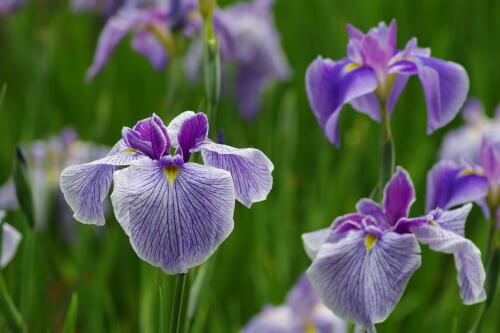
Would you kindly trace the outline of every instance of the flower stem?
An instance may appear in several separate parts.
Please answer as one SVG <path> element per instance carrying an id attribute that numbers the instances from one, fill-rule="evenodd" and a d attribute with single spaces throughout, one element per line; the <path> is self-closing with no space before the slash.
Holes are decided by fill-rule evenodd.
<path id="1" fill-rule="evenodd" d="M 22 316 L 14 304 L 5 284 L 4 280 L 2 275 L 0 273 L 0 308 L 3 313 L 6 320 L 8 326 L 12 332 L 25 332 L 26 328 Z"/>
<path id="2" fill-rule="evenodd" d="M 183 274 L 178 274 L 176 277 L 176 282 L 174 296 L 172 304 L 171 317 L 170 328 L 169 333 L 180 333 L 180 326 L 182 310 L 182 306 L 184 289 L 187 273 Z"/>
<path id="3" fill-rule="evenodd" d="M 381 199 L 383 191 L 385 184 L 389 181 L 391 177 L 394 172 L 395 166 L 395 155 L 394 144 L 391 129 L 390 122 L 390 118 L 388 114 L 387 106 L 387 102 L 385 101 L 381 103 L 381 144 L 380 148 L 381 156 L 380 164 L 379 185 L 378 197 Z"/>

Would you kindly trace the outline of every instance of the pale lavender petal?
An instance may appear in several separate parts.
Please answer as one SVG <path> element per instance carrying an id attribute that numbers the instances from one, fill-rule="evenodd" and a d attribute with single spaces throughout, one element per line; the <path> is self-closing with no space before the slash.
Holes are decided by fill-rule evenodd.
<path id="1" fill-rule="evenodd" d="M 157 37 L 147 30 L 142 29 L 137 32 L 132 41 L 132 45 L 134 49 L 145 56 L 150 62 L 155 70 L 160 71 L 164 69 L 166 65 L 168 60 L 168 56 L 166 52 L 165 47 L 158 41 Z"/>
<path id="2" fill-rule="evenodd" d="M 160 166 L 157 161 L 143 160 L 114 173 L 114 189 L 111 197 L 116 217 L 130 239 L 131 244 L 140 258 L 170 274 L 186 273 L 189 269 L 204 262 L 228 236 L 233 229 L 234 187 L 231 176 L 227 171 L 193 163 L 185 163 L 182 167 L 169 171 Z"/>
<path id="3" fill-rule="evenodd" d="M 5 15 L 10 14 L 14 12 L 23 6 L 26 2 L 26 0 L 3 0 L 1 1 L 0 2 L 0 15 Z"/>
<path id="4" fill-rule="evenodd" d="M 90 224 L 105 225 L 104 212 L 104 202 L 108 194 L 112 179 L 113 173 L 116 169 L 116 166 L 122 166 L 131 164 L 135 160 L 148 158 L 141 154 L 123 150 L 111 154 L 103 158 L 90 163 L 79 165 L 70 166 L 63 170 L 60 177 L 60 187 L 68 204 L 74 212 L 74 218 L 81 222 Z"/>
<path id="5" fill-rule="evenodd" d="M 419 254 L 420 250 L 416 238 L 410 234 L 399 234 L 388 232 L 378 239 L 368 252 L 365 242 L 366 233 L 362 231 L 352 231 L 339 241 L 322 245 L 316 257 L 307 273 L 313 285 L 326 306 L 339 316 L 353 321 L 364 326 L 370 333 L 375 331 L 374 324 L 385 320 L 400 298 L 410 277 L 416 269 L 420 267 L 421 260 Z"/>
<path id="6" fill-rule="evenodd" d="M 380 121 L 380 101 L 374 93 L 370 93 L 359 97 L 351 101 L 351 106 L 357 111 L 363 113 L 367 115 L 372 119 L 378 122 Z"/>
<path id="7" fill-rule="evenodd" d="M 15 254 L 22 237 L 20 233 L 13 227 L 7 223 L 3 223 L 2 244 L 2 250 L 0 262 L 0 267 L 3 268 L 11 261 Z"/>
<path id="8" fill-rule="evenodd" d="M 236 199 L 249 208 L 252 203 L 262 201 L 266 199 L 272 187 L 273 183 L 272 173 L 274 166 L 267 156 L 259 150 L 252 148 L 240 149 L 221 144 L 211 142 L 202 146 L 202 156 L 205 164 L 228 171 L 230 172 L 234 182 Z"/>
<path id="9" fill-rule="evenodd" d="M 453 163 L 448 161 L 443 161 L 434 165 L 428 173 L 427 178 L 426 209 L 427 212 L 438 207 L 444 209 L 452 207 L 456 205 L 481 199 L 488 193 L 488 182 L 486 178 L 472 170 L 468 170 Z"/>
<path id="10" fill-rule="evenodd" d="M 390 94 L 388 100 L 387 105 L 388 113 L 391 114 L 400 95 L 406 86 L 409 77 L 408 75 L 404 75 L 398 74 L 394 80 L 393 86 Z"/>
<path id="11" fill-rule="evenodd" d="M 332 311 L 322 304 L 318 304 L 314 309 L 311 315 L 311 321 L 317 333 L 348 333 L 348 323 L 344 320 L 335 315 Z"/>
<path id="12" fill-rule="evenodd" d="M 500 181 L 500 142 L 491 142 L 487 137 L 483 137 L 480 150 L 480 162 L 486 176 L 493 182 Z"/>
<path id="13" fill-rule="evenodd" d="M 293 311 L 295 315 L 304 319 L 308 320 L 316 305 L 320 304 L 320 300 L 313 287 L 308 277 L 304 273 L 298 281 L 290 291 L 287 296 L 285 304 L 290 307 Z"/>
<path id="14" fill-rule="evenodd" d="M 469 78 L 464 68 L 458 64 L 430 57 L 416 57 L 415 62 L 418 68 L 418 75 L 422 85 L 427 105 L 428 118 L 427 133 L 429 134 L 450 122 L 456 115 L 462 106 L 466 99 L 469 88 Z"/>
<path id="15" fill-rule="evenodd" d="M 241 333 L 304 333 L 304 326 L 301 320 L 294 313 L 290 307 L 286 306 L 281 306 L 275 307 L 267 306 L 264 310 L 254 317 L 249 322 L 241 331 Z"/>
<path id="16" fill-rule="evenodd" d="M 17 199 L 16 194 L 15 186 L 13 181 L 10 177 L 5 184 L 0 187 L 0 210 L 4 210 L 17 209 L 19 206 Z"/>
<path id="17" fill-rule="evenodd" d="M 377 203 L 370 199 L 361 199 L 356 205 L 356 209 L 360 214 L 372 216 L 377 222 L 378 225 L 381 226 L 390 227 L 390 224 L 388 220 L 387 216 L 381 206 Z"/>
<path id="18" fill-rule="evenodd" d="M 394 225 L 401 217 L 407 217 L 411 206 L 415 199 L 414 187 L 410 178 L 406 170 L 398 167 L 396 172 L 386 186 L 384 192 L 383 207 L 391 225 Z"/>
<path id="19" fill-rule="evenodd" d="M 318 121 L 323 130 L 330 141 L 338 146 L 340 142 L 338 130 L 338 120 L 340 111 L 343 105 L 350 102 L 359 97 L 373 92 L 377 87 L 377 80 L 374 73 L 370 68 L 362 67 L 350 70 L 346 70 L 347 60 L 343 60 L 336 62 L 319 57 L 307 68 L 306 79 L 306 85 L 309 102 Z"/>
<path id="20" fill-rule="evenodd" d="M 410 228 L 411 231 L 421 243 L 426 244 L 435 251 L 446 253 L 454 254 L 456 268 L 458 273 L 457 278 L 460 289 L 460 294 L 464 304 L 473 304 L 486 300 L 486 294 L 483 287 L 485 279 L 485 271 L 481 261 L 481 254 L 479 249 L 469 240 L 465 238 L 451 229 L 447 229 L 447 225 L 451 225 L 455 230 L 458 226 L 463 229 L 463 225 L 472 205 L 468 205 L 465 209 L 467 213 L 462 212 L 456 213 L 454 217 L 448 216 L 442 225 L 439 220 L 434 221 L 438 226 L 433 225 L 429 223 L 417 225 Z"/>
<path id="21" fill-rule="evenodd" d="M 479 99 L 475 98 L 470 98 L 465 104 L 463 108 L 462 115 L 466 122 L 472 124 L 476 124 L 488 119 L 487 118 L 485 112 L 483 103 Z"/>
<path id="22" fill-rule="evenodd" d="M 239 69 L 236 79 L 235 91 L 237 98 L 238 107 L 244 117 L 248 119 L 253 119 L 257 115 L 260 105 L 260 96 L 268 80 L 264 74 L 257 72 L 250 66 L 246 66 Z"/>
<path id="23" fill-rule="evenodd" d="M 304 247 L 306 252 L 311 259 L 314 259 L 321 245 L 323 245 L 327 240 L 332 233 L 331 228 L 322 229 L 315 231 L 311 232 L 302 234 L 302 238 Z"/>

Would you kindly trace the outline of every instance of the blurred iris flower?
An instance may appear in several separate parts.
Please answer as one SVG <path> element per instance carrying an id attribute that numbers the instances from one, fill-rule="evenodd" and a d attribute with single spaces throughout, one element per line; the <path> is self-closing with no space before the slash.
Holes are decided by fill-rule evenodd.
<path id="1" fill-rule="evenodd" d="M 106 17 L 108 17 L 117 12 L 118 8 L 122 6 L 125 0 L 71 0 L 70 5 L 72 10 L 76 12 L 85 12 L 96 11 Z"/>
<path id="2" fill-rule="evenodd" d="M 466 124 L 460 128 L 448 132 L 444 138 L 440 151 L 440 158 L 444 160 L 451 160 L 457 162 L 461 162 L 465 159 L 478 162 L 481 143 L 484 135 L 493 140 L 500 140 L 500 106 L 497 107 L 496 114 L 493 119 L 488 118 L 484 110 L 484 106 L 478 99 L 472 98 L 465 105 L 462 113 Z"/>
<path id="3" fill-rule="evenodd" d="M 66 200 L 75 213 L 73 217 L 84 223 L 104 225 L 103 205 L 113 180 L 114 187 L 111 199 L 116 217 L 130 239 L 132 245 L 139 257 L 171 274 L 186 273 L 188 269 L 204 262 L 233 230 L 233 215 L 235 198 L 249 208 L 253 202 L 265 200 L 272 186 L 272 176 L 273 164 L 261 151 L 249 148 L 239 149 L 213 142 L 207 138 L 208 122 L 205 114 L 186 111 L 172 120 L 168 127 L 156 115 L 138 122 L 133 129 L 125 127 L 122 132 L 122 138 L 104 158 L 90 163 L 68 167 L 62 172 L 60 184 Z M 201 151 L 205 165 L 190 162 L 190 154 Z M 129 167 L 118 170 L 122 166 Z"/>
<path id="4" fill-rule="evenodd" d="M 444 209 L 470 201 L 475 201 L 479 204 L 487 218 L 491 218 L 491 214 L 496 214 L 497 218 L 498 227 L 500 227 L 500 140 L 495 140 L 484 136 L 481 143 L 478 162 L 464 158 L 460 164 L 452 161 L 441 161 L 434 165 L 428 174 L 427 179 L 427 196 L 426 209 L 429 210 L 438 207 Z"/>
<path id="5" fill-rule="evenodd" d="M 396 23 L 394 19 L 389 26 L 382 22 L 366 34 L 351 25 L 347 25 L 349 40 L 347 48 L 347 57 L 337 61 L 325 59 L 320 56 L 309 65 L 306 75 L 306 85 L 309 101 L 315 115 L 324 133 L 330 141 L 338 146 L 340 145 L 339 127 L 338 123 L 342 106 L 349 103 L 356 110 L 379 122 L 385 113 L 390 116 L 399 97 L 411 75 L 418 75 L 425 95 L 428 116 L 427 129 L 428 134 L 445 125 L 453 119 L 465 101 L 469 86 L 469 79 L 463 67 L 455 63 L 430 57 L 430 48 L 417 48 L 417 39 L 412 37 L 403 50 L 396 49 Z"/>
<path id="6" fill-rule="evenodd" d="M 265 87 L 274 80 L 285 80 L 290 77 L 291 71 L 280 44 L 280 37 L 274 23 L 272 12 L 273 0 L 254 0 L 250 2 L 239 2 L 226 8 L 216 9 L 213 19 L 215 33 L 220 43 L 221 58 L 223 62 L 223 84 L 226 88 L 231 86 L 230 67 L 235 67 L 234 87 L 239 110 L 246 119 L 253 119 L 257 114 L 259 109 L 261 95 Z M 186 69 L 191 80 L 196 80 L 201 75 L 202 43 L 201 38 L 193 44 L 187 58 Z"/>
<path id="7" fill-rule="evenodd" d="M 3 268 L 11 261 L 15 254 L 22 237 L 20 233 L 13 227 L 9 224 L 3 221 L 2 226 L 2 249 L 0 261 L 0 267 Z M 4 211 L 0 210 L 0 221 L 2 221 L 5 215 Z"/>
<path id="8" fill-rule="evenodd" d="M 52 136 L 45 141 L 39 140 L 24 146 L 23 150 L 26 154 L 27 163 L 33 194 L 36 215 L 35 219 L 38 227 L 45 227 L 50 219 L 51 214 L 56 211 L 63 223 L 60 227 L 62 235 L 66 240 L 71 241 L 73 237 L 74 221 L 59 189 L 59 175 L 65 167 L 78 163 L 84 163 L 105 156 L 109 148 L 104 146 L 78 140 L 77 135 L 73 129 L 67 127 L 60 134 Z M 8 180 L 0 189 L 0 209 L 6 210 L 15 209 L 19 207 L 16 197 L 16 190 L 12 180 Z"/>
<path id="9" fill-rule="evenodd" d="M 408 217 L 410 207 L 415 199 L 413 185 L 406 171 L 399 167 L 385 189 L 382 206 L 369 199 L 361 199 L 356 206 L 358 212 L 338 217 L 329 228 L 305 234 L 303 238 L 306 251 L 313 261 L 307 273 L 313 285 L 326 306 L 339 316 L 364 326 L 370 333 L 375 331 L 374 324 L 384 321 L 393 309 L 400 298 L 410 277 L 421 265 L 419 242 L 428 245 L 433 250 L 454 255 L 461 298 L 466 305 L 483 301 L 486 297 L 483 287 L 485 274 L 479 249 L 469 240 L 464 237 L 464 225 L 472 205 L 468 204 L 454 210 L 443 210 L 438 208 L 421 217 L 415 218 Z"/>
<path id="10" fill-rule="evenodd" d="M 107 63 L 118 45 L 129 33 L 133 33 L 132 46 L 135 50 L 145 56 L 156 70 L 160 71 L 164 69 L 170 56 L 168 52 L 175 52 L 176 45 L 173 36 L 173 32 L 180 31 L 183 36 L 191 36 L 200 28 L 202 23 L 201 18 L 197 12 L 197 0 L 180 0 L 167 2 L 158 0 L 154 1 L 137 1 L 128 1 L 118 10 L 116 14 L 109 18 L 100 35 L 92 64 L 87 73 L 87 80 L 92 80 Z"/>
<path id="11" fill-rule="evenodd" d="M 250 320 L 241 333 L 302 333 L 306 332 L 329 333 L 344 333 L 348 332 L 347 323 L 335 315 L 322 304 L 320 299 L 315 292 L 308 277 L 304 274 L 290 291 L 284 304 L 277 306 L 266 306 L 263 311 Z"/>
<path id="12" fill-rule="evenodd" d="M 26 0 L 1 0 L 0 3 L 0 16 L 3 15 L 7 15 L 12 13 L 16 11 L 22 7 L 26 2 Z"/>

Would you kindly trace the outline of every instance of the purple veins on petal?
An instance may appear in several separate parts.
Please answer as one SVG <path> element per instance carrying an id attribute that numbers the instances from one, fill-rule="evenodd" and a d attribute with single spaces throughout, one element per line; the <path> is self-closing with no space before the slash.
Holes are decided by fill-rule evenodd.
<path id="1" fill-rule="evenodd" d="M 402 217 L 407 217 L 411 206 L 415 199 L 414 187 L 408 174 L 404 169 L 398 167 L 396 172 L 391 179 L 385 188 L 384 193 L 383 205 L 390 224 L 393 225 Z"/>
<path id="2" fill-rule="evenodd" d="M 233 229 L 234 191 L 231 175 L 226 171 L 193 163 L 185 163 L 178 171 L 172 183 L 165 174 L 164 169 L 157 161 L 143 160 L 115 173 L 114 178 L 115 185 L 111 198 L 117 219 L 129 236 L 132 245 L 139 257 L 153 265 L 160 267 L 169 274 L 186 273 L 189 268 L 199 265 L 210 256 Z"/>
<path id="3" fill-rule="evenodd" d="M 236 199 L 249 208 L 253 203 L 265 200 L 272 187 L 273 179 L 271 174 L 274 168 L 273 164 L 266 155 L 259 150 L 252 148 L 238 149 L 226 145 L 210 142 L 201 146 L 202 156 L 205 164 L 228 171 L 230 172 L 234 182 Z"/>
<path id="4" fill-rule="evenodd" d="M 185 162 L 189 161 L 191 151 L 199 147 L 202 142 L 206 141 L 208 133 L 208 120 L 206 115 L 202 113 L 197 113 L 191 117 L 186 119 L 182 124 L 177 135 L 177 140 L 182 152 Z"/>

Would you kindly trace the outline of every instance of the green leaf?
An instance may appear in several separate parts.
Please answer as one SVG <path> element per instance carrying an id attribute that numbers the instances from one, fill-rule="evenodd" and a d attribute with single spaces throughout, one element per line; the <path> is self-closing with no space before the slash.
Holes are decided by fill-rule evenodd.
<path id="1" fill-rule="evenodd" d="M 35 222 L 35 211 L 33 199 L 33 195 L 28 173 L 26 162 L 24 156 L 20 147 L 16 147 L 14 165 L 13 175 L 16 192 L 17 199 L 19 203 L 20 207 L 22 211 L 25 215 L 27 219 L 30 226 L 34 228 Z"/>
<path id="2" fill-rule="evenodd" d="M 78 294 L 74 293 L 73 293 L 68 311 L 66 317 L 63 333 L 71 333 L 75 332 L 76 322 L 77 322 L 78 308 Z"/>

